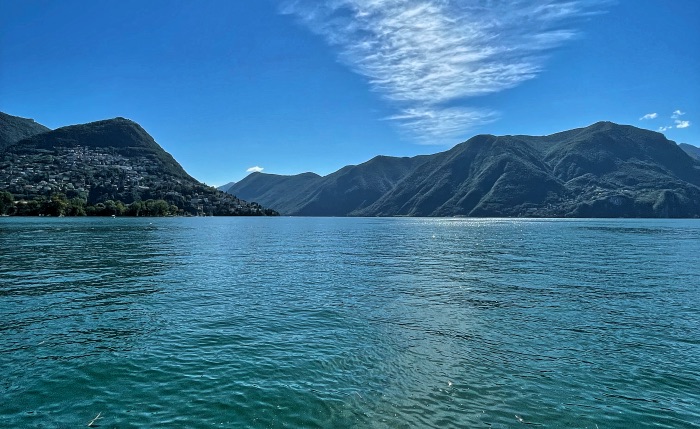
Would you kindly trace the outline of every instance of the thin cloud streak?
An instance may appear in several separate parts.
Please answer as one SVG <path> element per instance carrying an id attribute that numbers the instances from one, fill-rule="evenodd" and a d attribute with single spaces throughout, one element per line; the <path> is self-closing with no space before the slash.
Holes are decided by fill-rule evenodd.
<path id="1" fill-rule="evenodd" d="M 500 117 L 497 112 L 480 109 L 471 109 L 459 107 L 433 109 L 429 107 L 424 107 L 404 109 L 401 113 L 384 118 L 386 120 L 397 121 L 402 125 L 402 130 L 422 144 L 431 144 L 454 143 L 453 139 L 474 124 L 487 124 L 495 121 Z"/>
<path id="2" fill-rule="evenodd" d="M 495 0 L 485 7 L 483 2 L 448 0 L 329 0 L 322 3 L 310 0 L 287 1 L 282 12 L 295 15 L 306 25 L 338 49 L 341 61 L 368 79 L 372 89 L 378 92 L 400 112 L 385 119 L 396 122 L 411 135 L 423 142 L 455 138 L 471 128 L 493 121 L 499 116 L 497 112 L 465 106 L 465 99 L 506 90 L 536 77 L 543 69 L 547 52 L 576 37 L 577 33 L 572 27 L 576 19 L 593 13 L 607 1 Z"/>

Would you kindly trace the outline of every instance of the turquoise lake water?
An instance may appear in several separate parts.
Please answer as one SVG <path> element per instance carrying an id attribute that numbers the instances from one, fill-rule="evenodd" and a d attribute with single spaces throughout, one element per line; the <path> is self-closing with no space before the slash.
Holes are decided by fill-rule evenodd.
<path id="1" fill-rule="evenodd" d="M 700 220 L 578 220 L 298 218 L 33 219 L 4 218 L 0 220 L 0 428 L 83 428 L 99 414 L 94 424 L 103 428 L 526 428 L 700 428 Z"/>

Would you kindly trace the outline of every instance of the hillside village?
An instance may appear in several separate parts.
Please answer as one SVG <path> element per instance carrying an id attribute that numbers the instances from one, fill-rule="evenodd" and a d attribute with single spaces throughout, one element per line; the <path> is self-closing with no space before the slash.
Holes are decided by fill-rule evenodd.
<path id="1" fill-rule="evenodd" d="M 77 145 L 72 147 L 57 146 L 54 150 L 38 149 L 26 149 L 0 154 L 0 189 L 11 193 L 16 204 L 25 204 L 29 201 L 47 200 L 56 195 L 64 195 L 67 200 L 78 198 L 89 204 L 98 204 L 110 201 L 119 201 L 125 204 L 152 199 L 162 200 L 177 208 L 169 210 L 167 214 L 200 216 L 213 215 L 236 215 L 240 214 L 257 215 L 269 214 L 259 205 L 246 203 L 233 196 L 219 192 L 212 188 L 163 173 L 158 160 L 150 156 L 125 157 L 112 148 L 93 148 Z"/>
<path id="2" fill-rule="evenodd" d="M 30 119 L 13 116 L 0 112 L 0 215 L 79 216 L 86 215 L 111 216 L 273 216 L 279 213 L 253 202 L 246 202 L 198 181 L 189 175 L 175 159 L 169 154 L 137 123 L 121 117 L 88 123 L 68 126 L 52 130 Z"/>
<path id="3" fill-rule="evenodd" d="M 123 190 L 130 191 L 135 187 L 149 188 L 142 184 L 147 174 L 148 163 L 129 165 L 126 158 L 118 154 L 78 146 L 70 148 L 59 148 L 52 154 L 50 150 L 35 154 L 9 154 L 4 156 L 0 165 L 0 185 L 16 195 L 27 198 L 60 192 L 68 195 L 87 197 L 94 183 L 98 187 L 110 187 L 116 191 Z M 95 182 L 87 180 L 88 177 L 98 178 Z"/>

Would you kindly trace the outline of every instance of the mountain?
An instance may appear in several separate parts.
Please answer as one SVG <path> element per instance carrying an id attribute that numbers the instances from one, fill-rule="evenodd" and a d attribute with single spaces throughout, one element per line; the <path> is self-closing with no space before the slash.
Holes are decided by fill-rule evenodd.
<path id="1" fill-rule="evenodd" d="M 10 115 L 0 112 L 0 152 L 6 147 L 26 138 L 49 131 L 49 128 L 37 123 L 32 119 L 28 119 Z"/>
<path id="2" fill-rule="evenodd" d="M 104 204 L 117 201 L 123 204 L 152 200 L 161 200 L 166 202 L 171 213 L 221 215 L 276 214 L 254 203 L 249 203 L 205 185 L 192 178 L 169 153 L 162 149 L 148 133 L 136 123 L 122 117 L 85 124 L 68 126 L 28 137 L 13 144 L 0 151 L 0 191 L 10 191 L 15 201 L 46 201 L 55 198 L 79 199 L 90 205 Z"/>
<path id="3" fill-rule="evenodd" d="M 229 193 L 237 195 L 255 195 L 258 201 L 272 201 L 287 214 L 302 216 L 338 216 L 357 215 L 395 187 L 397 183 L 418 165 L 425 161 L 425 157 L 401 158 L 378 156 L 362 164 L 355 166 L 347 166 L 325 177 L 312 173 L 305 173 L 293 176 L 283 176 L 260 173 L 253 173 L 229 189 Z"/>
<path id="4" fill-rule="evenodd" d="M 119 117 L 113 119 L 63 127 L 49 132 L 35 135 L 19 142 L 7 150 L 17 153 L 23 153 L 55 150 L 61 148 L 65 149 L 82 147 L 94 150 L 106 150 L 128 158 L 137 158 L 142 157 L 151 159 L 161 173 L 188 180 L 193 180 L 169 153 L 163 150 L 147 132 L 138 124 L 130 120 Z"/>
<path id="5" fill-rule="evenodd" d="M 377 157 L 363 164 L 345 167 L 325 177 L 307 173 L 296 176 L 278 176 L 260 173 L 251 174 L 231 188 L 229 192 L 274 208 L 284 215 L 328 216 L 486 216 L 590 217 L 700 217 L 700 163 L 692 159 L 677 145 L 659 133 L 609 122 L 600 122 L 590 126 L 546 136 L 506 136 L 478 135 L 444 152 L 411 158 Z"/>
<path id="6" fill-rule="evenodd" d="M 700 161 L 700 147 L 699 147 L 684 143 L 682 143 L 678 146 L 692 158 Z"/>
<path id="7" fill-rule="evenodd" d="M 221 186 L 217 187 L 217 189 L 223 192 L 229 191 L 227 190 L 232 187 L 236 182 L 230 182 Z"/>

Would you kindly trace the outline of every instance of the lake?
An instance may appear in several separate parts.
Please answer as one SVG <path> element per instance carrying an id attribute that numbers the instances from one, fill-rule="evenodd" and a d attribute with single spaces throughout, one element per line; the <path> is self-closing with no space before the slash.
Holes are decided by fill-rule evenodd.
<path id="1" fill-rule="evenodd" d="M 577 220 L 369 218 L 53 218 L 1 218 L 0 225 L 0 426 L 11 428 L 73 428 L 93 425 L 105 428 L 174 428 L 246 427 L 259 428 L 613 428 L 700 428 L 700 220 Z"/>

